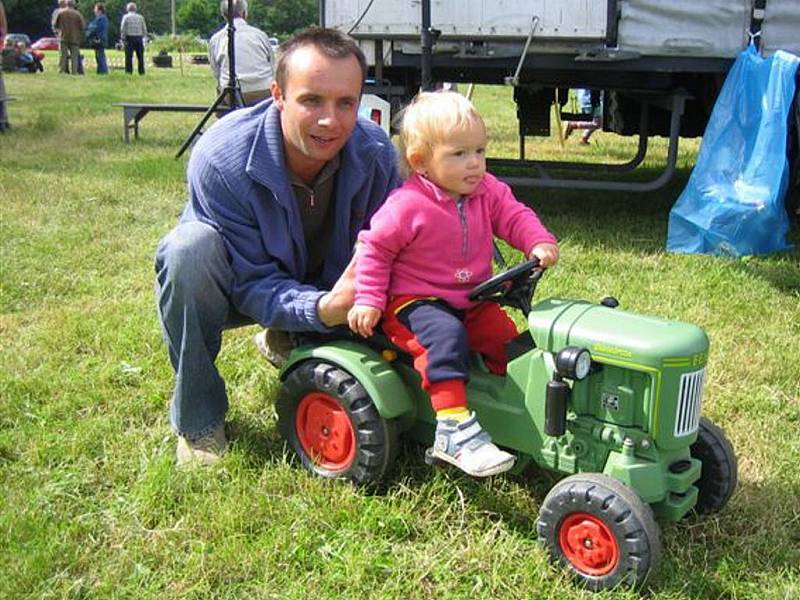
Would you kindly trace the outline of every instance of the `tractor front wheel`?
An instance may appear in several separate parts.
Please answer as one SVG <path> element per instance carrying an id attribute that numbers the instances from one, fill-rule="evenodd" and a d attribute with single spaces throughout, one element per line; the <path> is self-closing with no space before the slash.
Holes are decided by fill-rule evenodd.
<path id="1" fill-rule="evenodd" d="M 300 458 L 304 467 L 317 475 L 328 478 L 346 478 L 357 484 L 367 484 L 379 481 L 389 468 L 397 450 L 396 422 L 383 418 L 362 385 L 351 375 L 334 364 L 323 361 L 311 360 L 302 364 L 289 374 L 280 392 L 276 405 L 279 430 Z"/>
<path id="2" fill-rule="evenodd" d="M 691 456 L 701 461 L 701 476 L 695 484 L 699 490 L 697 503 L 694 510 L 699 514 L 706 514 L 716 512 L 722 509 L 730 499 L 736 487 L 738 479 L 738 470 L 736 457 L 731 444 L 726 437 L 723 430 L 705 417 L 701 417 L 697 440 L 690 448 Z"/>
<path id="3" fill-rule="evenodd" d="M 661 547 L 658 527 L 649 506 L 631 489 L 609 476 L 591 473 L 582 473 L 565 478 L 549 492 L 540 509 L 537 527 L 539 539 L 548 549 L 554 560 L 567 566 L 586 587 L 596 591 L 623 585 L 637 586 L 643 582 L 659 561 Z"/>

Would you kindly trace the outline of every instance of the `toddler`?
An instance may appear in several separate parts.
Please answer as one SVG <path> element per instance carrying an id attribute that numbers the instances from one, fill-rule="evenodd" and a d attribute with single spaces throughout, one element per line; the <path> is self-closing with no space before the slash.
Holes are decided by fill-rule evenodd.
<path id="1" fill-rule="evenodd" d="M 370 229 L 361 232 L 357 254 L 355 303 L 347 318 L 352 331 L 368 337 L 383 316 L 383 330 L 393 343 L 411 354 L 438 419 L 432 455 L 476 477 L 485 477 L 511 469 L 515 456 L 499 449 L 467 408 L 466 385 L 469 375 L 469 350 L 482 352 L 488 370 L 499 375 L 506 374 L 506 343 L 517 335 L 516 326 L 496 303 L 468 301 L 471 289 L 491 276 L 494 234 L 531 257 L 537 256 L 545 268 L 556 264 L 559 254 L 554 236 L 540 222 L 534 212 L 515 199 L 509 187 L 486 172 L 486 134 L 484 122 L 470 101 L 456 92 L 420 93 L 404 112 L 400 135 L 400 158 L 408 177 L 403 186 L 393 191 L 371 220 Z"/>

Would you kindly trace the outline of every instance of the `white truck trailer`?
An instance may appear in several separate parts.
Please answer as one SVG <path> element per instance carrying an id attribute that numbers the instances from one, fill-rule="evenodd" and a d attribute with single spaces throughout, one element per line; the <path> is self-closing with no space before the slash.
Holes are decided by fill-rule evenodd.
<path id="1" fill-rule="evenodd" d="M 624 135 L 640 135 L 638 153 L 626 164 L 596 165 L 598 170 L 623 172 L 634 169 L 645 158 L 648 135 L 670 136 L 666 168 L 656 180 L 640 183 L 586 181 L 530 176 L 510 179 L 514 184 L 647 191 L 667 183 L 674 170 L 679 137 L 701 136 L 724 78 L 737 55 L 753 39 L 765 56 L 779 49 L 800 55 L 800 0 L 320 0 L 320 23 L 345 31 L 358 40 L 370 64 L 373 82 L 367 90 L 389 100 L 395 109 L 407 102 L 418 90 L 438 81 L 513 85 L 519 123 L 520 147 L 516 164 L 567 169 L 577 165 L 525 160 L 525 136 L 550 134 L 551 106 L 555 96 L 564 107 L 570 87 L 604 90 L 604 130 Z"/>

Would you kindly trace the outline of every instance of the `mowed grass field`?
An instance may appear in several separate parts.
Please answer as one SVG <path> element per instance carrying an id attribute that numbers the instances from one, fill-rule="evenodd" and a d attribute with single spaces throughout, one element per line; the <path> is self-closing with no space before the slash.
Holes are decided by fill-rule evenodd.
<path id="1" fill-rule="evenodd" d="M 668 212 L 688 178 L 699 143 L 689 140 L 681 146 L 678 176 L 665 190 L 644 194 L 519 189 L 561 241 L 562 262 L 542 278 L 537 297 L 556 295 L 594 300 L 614 294 L 626 309 L 699 324 L 709 333 L 711 348 L 704 412 L 727 431 L 739 458 L 740 485 L 728 507 L 718 515 L 664 526 L 662 567 L 641 592 L 622 590 L 593 594 L 577 589 L 536 542 L 535 515 L 554 479 L 538 470 L 482 481 L 424 465 L 421 446 L 405 445 L 385 487 L 376 492 L 312 478 L 288 452 L 277 431 L 274 404 L 280 382 L 250 342 L 255 326 L 227 333 L 219 365 L 229 387 L 231 451 L 217 468 L 176 472 L 167 412 L 172 376 L 154 311 L 152 258 L 157 240 L 173 226 L 185 201 L 184 160 L 173 156 L 201 115 L 151 114 L 142 122 L 140 140 L 123 145 L 120 101 L 211 103 L 215 85 L 206 67 L 152 69 L 142 78 L 114 70 L 108 78 L 59 76 L 49 52 L 44 75 L 5 74 L 12 128 L 0 141 L 0 598 L 509 598 L 800 599 L 800 261 L 796 252 L 742 260 L 665 254 Z M 473 96 L 491 128 L 490 154 L 513 156 L 517 146 L 512 90 L 479 87 Z M 563 150 L 555 140 L 529 139 L 529 158 L 619 160 L 634 154 L 635 141 L 599 133 L 587 149 L 570 140 Z M 666 144 L 656 140 L 654 156 L 635 177 L 655 178 Z"/>

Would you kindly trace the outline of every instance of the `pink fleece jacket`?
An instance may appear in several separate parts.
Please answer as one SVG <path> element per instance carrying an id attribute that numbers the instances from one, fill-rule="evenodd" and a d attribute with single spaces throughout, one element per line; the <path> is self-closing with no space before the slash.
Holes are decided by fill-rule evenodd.
<path id="1" fill-rule="evenodd" d="M 444 300 L 457 309 L 465 309 L 474 304 L 467 299 L 472 288 L 492 276 L 493 234 L 527 255 L 534 246 L 540 243 L 556 243 L 555 237 L 545 228 L 532 210 L 516 200 L 509 186 L 487 173 L 474 192 L 457 203 L 443 190 L 425 178 L 414 175 L 391 194 L 372 218 L 369 229 L 360 232 L 356 276 L 356 290 L 355 303 L 385 310 L 387 300 L 400 295 L 433 296 Z"/>

